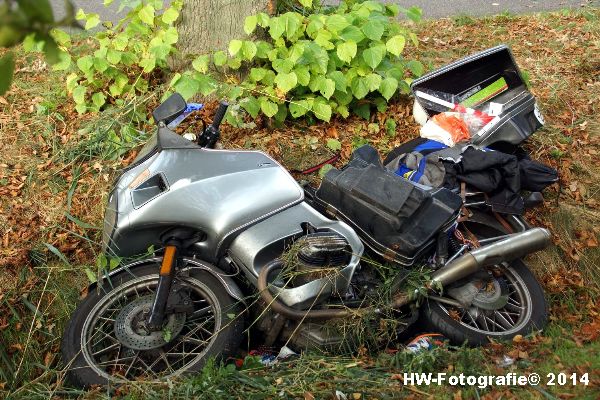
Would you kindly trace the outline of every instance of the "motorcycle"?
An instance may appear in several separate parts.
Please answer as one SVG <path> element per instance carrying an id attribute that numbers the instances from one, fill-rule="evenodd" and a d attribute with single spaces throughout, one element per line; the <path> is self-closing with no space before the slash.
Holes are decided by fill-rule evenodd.
<path id="1" fill-rule="evenodd" d="M 140 378 L 162 379 L 199 371 L 210 357 L 225 359 L 238 349 L 245 332 L 251 327 L 268 346 L 282 341 L 297 349 L 310 348 L 328 349 L 343 340 L 329 329 L 331 321 L 355 321 L 362 316 L 386 315 L 399 321 L 400 331 L 421 322 L 457 343 L 482 344 L 490 338 L 502 340 L 545 327 L 548 312 L 542 288 L 521 258 L 546 247 L 550 241 L 548 230 L 530 227 L 520 216 L 495 216 L 479 198 L 482 194 L 466 191 L 462 196 L 446 188 L 431 188 L 410 182 L 382 168 L 359 151 L 344 169 L 331 169 L 318 189 L 302 186 L 275 160 L 263 152 L 214 149 L 227 105 L 222 102 L 211 125 L 205 128 L 194 143 L 171 130 L 189 108 L 181 96 L 174 93 L 152 113 L 158 130 L 116 181 L 108 199 L 103 229 L 103 252 L 124 259 L 139 256 L 93 283 L 66 326 L 61 351 L 72 384 L 82 387 L 120 383 Z M 412 270 L 426 268 L 428 272 L 417 286 L 403 287 Z M 385 280 L 376 270 L 377 262 L 366 262 L 366 257 L 391 266 L 394 278 Z"/>

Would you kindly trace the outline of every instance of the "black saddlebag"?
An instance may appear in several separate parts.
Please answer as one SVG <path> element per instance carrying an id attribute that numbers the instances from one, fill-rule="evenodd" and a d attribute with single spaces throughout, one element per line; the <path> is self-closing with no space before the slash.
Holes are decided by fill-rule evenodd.
<path id="1" fill-rule="evenodd" d="M 438 232 L 448 227 L 458 213 L 462 203 L 461 197 L 446 188 L 431 188 L 410 182 L 385 169 L 378 159 L 366 161 L 355 154 L 353 160 L 341 170 L 334 168 L 328 171 L 316 193 L 317 201 L 330 213 L 353 226 L 372 249 L 389 259 L 393 259 L 403 265 L 411 265 L 430 246 L 434 244 Z M 365 151 L 361 148 L 356 152 Z"/>

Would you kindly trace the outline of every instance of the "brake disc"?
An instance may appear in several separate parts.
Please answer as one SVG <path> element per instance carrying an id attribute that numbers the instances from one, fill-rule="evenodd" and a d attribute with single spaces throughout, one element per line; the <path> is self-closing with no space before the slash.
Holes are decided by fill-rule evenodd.
<path id="1" fill-rule="evenodd" d="M 508 293 L 509 289 L 505 281 L 497 278 L 492 278 L 490 281 L 486 282 L 486 286 L 481 289 L 473 299 L 472 305 L 485 310 L 496 310 L 505 306 L 508 302 Z"/>
<path id="2" fill-rule="evenodd" d="M 153 300 L 153 295 L 148 295 L 139 298 L 133 301 L 123 308 L 115 319 L 114 326 L 115 336 L 125 347 L 136 350 L 148 350 L 158 348 L 163 346 L 177 336 L 182 330 L 186 321 L 185 313 L 177 313 L 166 316 L 166 322 L 162 330 L 158 331 L 149 331 L 144 324 L 151 309 Z"/>

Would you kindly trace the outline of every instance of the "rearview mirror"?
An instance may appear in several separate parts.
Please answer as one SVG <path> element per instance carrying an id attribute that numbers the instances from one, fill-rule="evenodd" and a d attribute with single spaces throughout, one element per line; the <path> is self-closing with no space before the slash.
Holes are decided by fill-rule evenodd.
<path id="1" fill-rule="evenodd" d="M 174 93 L 155 109 L 152 114 L 156 124 L 163 122 L 166 126 L 185 111 L 187 104 L 183 97 L 178 93 Z"/>

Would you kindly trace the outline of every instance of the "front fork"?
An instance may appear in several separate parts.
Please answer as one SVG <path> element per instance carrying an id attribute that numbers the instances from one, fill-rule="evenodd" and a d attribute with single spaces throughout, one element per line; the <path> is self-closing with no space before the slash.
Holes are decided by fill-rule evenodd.
<path id="1" fill-rule="evenodd" d="M 147 320 L 147 326 L 150 331 L 158 331 L 162 329 L 167 303 L 176 269 L 177 255 L 179 248 L 178 243 L 170 243 L 165 247 L 165 251 L 160 269 L 158 283 L 150 313 Z"/>

